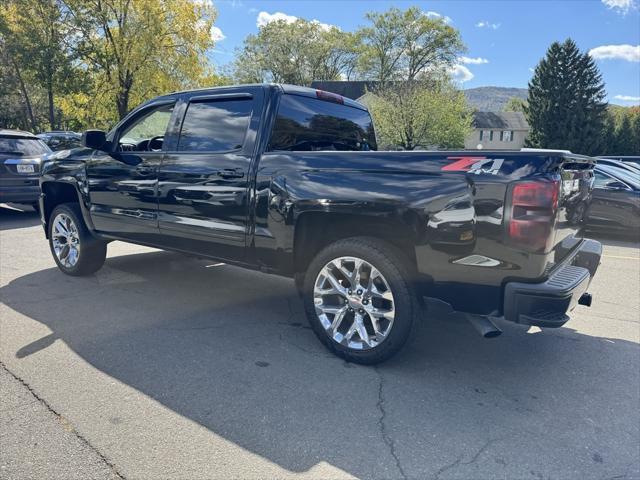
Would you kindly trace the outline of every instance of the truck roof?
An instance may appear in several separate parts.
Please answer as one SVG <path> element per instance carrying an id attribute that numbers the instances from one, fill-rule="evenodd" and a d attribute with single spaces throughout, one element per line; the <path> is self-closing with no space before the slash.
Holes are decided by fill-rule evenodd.
<path id="1" fill-rule="evenodd" d="M 243 84 L 229 85 L 214 87 L 210 87 L 172 92 L 155 98 L 170 98 L 188 93 L 204 93 L 222 91 L 228 89 L 234 89 L 250 87 L 261 87 L 269 89 L 278 89 L 283 93 L 317 98 L 321 100 L 330 101 L 333 99 L 334 103 L 339 103 L 363 110 L 368 111 L 367 107 L 360 103 L 345 97 L 329 92 L 312 88 L 288 84 L 270 83 L 256 83 L 254 84 Z M 327 95 L 324 98 L 318 95 L 318 92 L 323 92 Z"/>

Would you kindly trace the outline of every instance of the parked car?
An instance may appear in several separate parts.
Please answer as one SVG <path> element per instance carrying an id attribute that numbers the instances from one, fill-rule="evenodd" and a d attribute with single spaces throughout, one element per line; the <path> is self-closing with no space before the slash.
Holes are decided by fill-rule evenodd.
<path id="1" fill-rule="evenodd" d="M 500 334 L 493 317 L 529 325 L 560 327 L 570 318 L 566 314 L 578 304 L 589 305 L 592 299 L 586 291 L 601 259 L 601 243 L 580 237 L 583 217 L 575 214 L 575 207 L 590 202 L 594 159 L 560 151 L 406 152 L 378 152 L 372 120 L 365 106 L 328 92 L 286 85 L 251 85 L 181 92 L 158 97 L 135 109 L 110 132 L 91 130 L 84 133 L 85 148 L 73 150 L 67 158 L 47 162 L 41 178 L 43 226 L 56 264 L 67 275 L 85 275 L 97 271 L 105 261 L 107 243 L 114 239 L 193 254 L 264 272 L 294 277 L 313 331 L 330 350 L 349 361 L 371 364 L 390 358 L 410 338 L 422 296 L 436 297 L 467 313 L 472 323 L 486 338 Z"/>
<path id="2" fill-rule="evenodd" d="M 595 175 L 593 197 L 587 213 L 586 227 L 591 230 L 598 230 L 606 232 L 616 231 L 629 233 L 640 236 L 640 175 L 626 170 L 611 166 L 598 164 L 595 169 Z"/>
<path id="3" fill-rule="evenodd" d="M 602 156 L 597 158 L 611 159 L 621 161 L 628 164 L 632 164 L 638 166 L 640 166 L 640 156 Z"/>
<path id="4" fill-rule="evenodd" d="M 597 157 L 597 165 L 601 165 L 608 166 L 625 170 L 632 173 L 636 175 L 640 175 L 640 164 L 630 163 L 625 162 L 615 159 Z"/>
<path id="5" fill-rule="evenodd" d="M 51 131 L 38 134 L 36 135 L 43 140 L 52 150 L 56 151 L 80 147 L 82 144 L 82 135 L 78 133 L 70 131 Z"/>
<path id="6" fill-rule="evenodd" d="M 40 139 L 34 135 L 24 131 L 0 129 L 0 203 L 10 202 L 28 204 L 37 209 L 40 194 L 39 179 L 43 157 L 51 153 L 51 149 Z"/>

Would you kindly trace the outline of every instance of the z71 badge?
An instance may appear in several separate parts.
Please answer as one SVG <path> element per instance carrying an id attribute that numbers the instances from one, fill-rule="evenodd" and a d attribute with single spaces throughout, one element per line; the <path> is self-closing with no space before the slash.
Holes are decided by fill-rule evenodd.
<path id="1" fill-rule="evenodd" d="M 447 157 L 447 160 L 453 160 L 453 162 L 441 168 L 444 171 L 463 171 L 475 174 L 484 174 L 497 175 L 505 160 L 501 158 L 490 158 L 475 156 L 470 156 L 468 157 Z"/>

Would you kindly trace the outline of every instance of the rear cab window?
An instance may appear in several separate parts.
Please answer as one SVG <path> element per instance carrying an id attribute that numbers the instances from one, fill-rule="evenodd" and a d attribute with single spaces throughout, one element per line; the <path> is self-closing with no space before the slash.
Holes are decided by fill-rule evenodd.
<path id="1" fill-rule="evenodd" d="M 217 99 L 192 101 L 188 105 L 181 128 L 177 149 L 179 151 L 204 152 L 225 152 L 238 150 L 242 148 L 251 117 L 253 102 L 252 98 Z"/>
<path id="2" fill-rule="evenodd" d="M 310 97 L 291 94 L 284 94 L 281 98 L 268 147 L 269 151 L 361 151 L 376 150 L 377 146 L 373 124 L 370 115 L 367 111 L 351 106 Z"/>

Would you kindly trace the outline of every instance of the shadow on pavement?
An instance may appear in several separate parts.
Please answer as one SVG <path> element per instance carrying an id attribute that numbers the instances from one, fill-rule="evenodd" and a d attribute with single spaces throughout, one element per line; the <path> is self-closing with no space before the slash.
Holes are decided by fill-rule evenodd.
<path id="1" fill-rule="evenodd" d="M 16 228 L 25 228 L 33 226 L 40 225 L 40 218 L 38 212 L 29 206 L 0 204 L 0 231 L 13 229 Z"/>
<path id="2" fill-rule="evenodd" d="M 430 319 L 419 326 L 414 340 L 394 359 L 376 368 L 349 365 L 328 353 L 315 338 L 306 321 L 301 304 L 290 280 L 226 266 L 204 268 L 209 263 L 164 251 L 110 258 L 99 273 L 89 278 L 70 278 L 51 268 L 20 277 L 0 290 L 0 298 L 11 308 L 47 326 L 53 332 L 15 352 L 20 359 L 36 353 L 60 339 L 93 366 L 229 440 L 292 471 L 305 471 L 322 460 L 358 477 L 397 476 L 388 446 L 392 441 L 397 461 L 410 476 L 434 475 L 452 452 L 485 442 L 488 436 L 503 444 L 503 454 L 490 459 L 498 476 L 508 457 L 527 463 L 527 459 L 566 462 L 569 469 L 574 454 L 584 455 L 585 472 L 605 461 L 618 465 L 631 462 L 638 431 L 620 411 L 636 415 L 639 346 L 633 342 L 585 336 L 569 328 L 530 335 L 517 325 L 502 325 L 504 336 L 494 340 L 482 340 L 468 324 Z M 627 440 L 630 450 L 620 451 L 619 442 Z"/>

